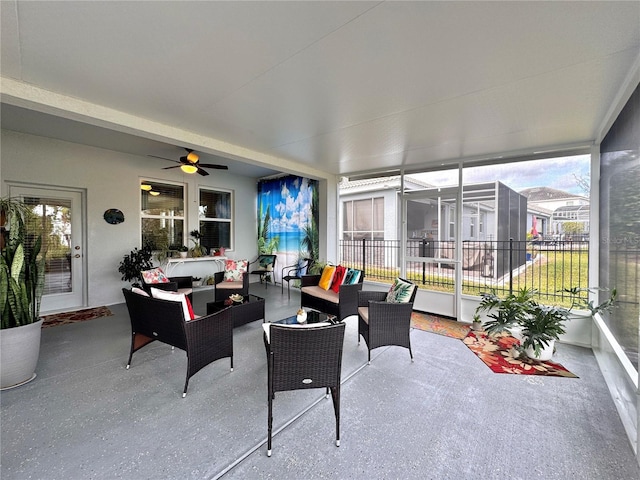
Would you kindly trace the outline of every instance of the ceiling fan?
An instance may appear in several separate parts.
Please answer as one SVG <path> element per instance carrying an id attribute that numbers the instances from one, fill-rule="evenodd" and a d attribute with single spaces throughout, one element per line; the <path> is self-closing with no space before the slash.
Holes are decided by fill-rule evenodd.
<path id="1" fill-rule="evenodd" d="M 186 173 L 192 174 L 197 172 L 199 175 L 206 176 L 210 174 L 203 168 L 227 170 L 228 166 L 224 165 L 214 164 L 199 163 L 199 155 L 189 148 L 185 148 L 187 155 L 183 156 L 178 160 L 175 160 L 163 157 L 152 155 L 148 155 L 148 156 L 162 159 L 178 163 L 179 165 L 162 168 L 164 169 L 181 168 Z"/>

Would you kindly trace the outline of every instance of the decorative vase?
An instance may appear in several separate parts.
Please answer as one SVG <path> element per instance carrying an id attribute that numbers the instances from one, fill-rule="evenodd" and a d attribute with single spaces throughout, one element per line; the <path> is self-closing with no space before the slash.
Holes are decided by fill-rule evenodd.
<path id="1" fill-rule="evenodd" d="M 39 356 L 42 324 L 44 320 L 40 320 L 31 324 L 0 330 L 0 388 L 2 390 L 19 386 L 29 382 L 36 377 L 35 371 Z"/>

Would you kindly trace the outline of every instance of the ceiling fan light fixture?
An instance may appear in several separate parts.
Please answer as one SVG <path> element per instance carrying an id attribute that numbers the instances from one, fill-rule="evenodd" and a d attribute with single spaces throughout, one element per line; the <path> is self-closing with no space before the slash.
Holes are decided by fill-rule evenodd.
<path id="1" fill-rule="evenodd" d="M 152 188 L 152 186 L 147 184 L 141 184 L 140 189 L 146 191 L 150 191 Z"/>
<path id="2" fill-rule="evenodd" d="M 196 173 L 198 170 L 198 168 L 192 165 L 183 165 L 180 167 L 183 172 L 190 174 Z"/>
<path id="3" fill-rule="evenodd" d="M 149 194 L 153 196 L 157 196 L 160 195 L 160 192 L 156 191 L 149 191 Z"/>
<path id="4" fill-rule="evenodd" d="M 186 157 L 187 161 L 194 163 L 198 162 L 199 158 L 199 156 L 194 152 L 189 152 Z M 192 171 L 191 173 L 193 173 Z"/>

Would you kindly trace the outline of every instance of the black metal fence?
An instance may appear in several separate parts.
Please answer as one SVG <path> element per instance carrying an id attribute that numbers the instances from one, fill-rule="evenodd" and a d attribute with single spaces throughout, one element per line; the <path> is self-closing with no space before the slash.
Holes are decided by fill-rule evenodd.
<path id="1" fill-rule="evenodd" d="M 588 241 L 561 240 L 550 242 L 510 241 L 462 242 L 462 293 L 476 295 L 493 289 L 499 293 L 505 294 L 527 287 L 537 290 L 541 301 L 557 303 L 569 303 L 569 296 L 562 292 L 563 288 L 577 287 L 588 288 Z M 455 271 L 455 242 L 423 239 L 409 239 L 406 244 L 405 256 L 415 258 L 406 262 L 406 276 L 424 288 L 442 291 L 454 291 Z M 365 270 L 367 280 L 391 282 L 400 274 L 399 262 L 401 242 L 396 240 L 364 240 L 340 241 L 340 262 L 344 265 Z"/>

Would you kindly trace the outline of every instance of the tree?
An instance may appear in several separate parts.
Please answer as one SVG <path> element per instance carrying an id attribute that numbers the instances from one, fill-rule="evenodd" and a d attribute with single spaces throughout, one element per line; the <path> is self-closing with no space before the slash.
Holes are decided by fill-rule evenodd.
<path id="1" fill-rule="evenodd" d="M 571 222 L 564 222 L 563 225 L 563 232 L 568 235 L 579 234 L 583 233 L 584 229 L 584 227 L 583 223 L 579 222 L 569 221 Z"/>
<path id="2" fill-rule="evenodd" d="M 578 175 L 574 173 L 573 175 L 576 180 L 578 186 L 585 194 L 588 198 L 590 195 L 590 175 Z"/>
<path id="3" fill-rule="evenodd" d="M 318 227 L 319 205 L 319 200 L 318 187 L 312 189 L 311 208 L 311 215 L 310 220 L 303 228 L 304 235 L 302 242 L 303 247 L 307 250 L 309 258 L 311 258 L 315 261 L 317 261 L 319 257 L 319 232 Z"/>

